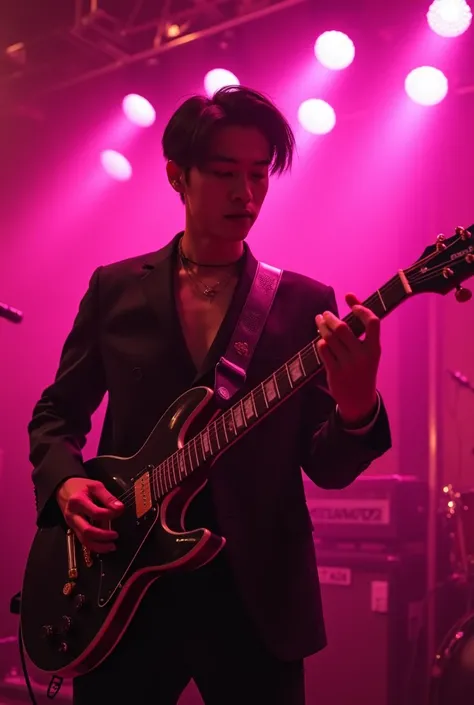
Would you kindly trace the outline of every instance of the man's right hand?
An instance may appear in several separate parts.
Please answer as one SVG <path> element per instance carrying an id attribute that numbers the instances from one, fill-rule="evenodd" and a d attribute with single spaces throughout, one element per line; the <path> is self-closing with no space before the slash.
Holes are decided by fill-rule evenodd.
<path id="1" fill-rule="evenodd" d="M 101 482 L 79 477 L 74 477 L 66 480 L 56 491 L 56 499 L 68 526 L 73 530 L 81 544 L 93 552 L 104 553 L 114 551 L 116 547 L 114 542 L 118 537 L 117 532 L 109 529 L 109 521 L 120 516 L 125 506 L 111 494 L 107 490 Z M 91 524 L 90 521 L 106 527 L 102 528 Z"/>

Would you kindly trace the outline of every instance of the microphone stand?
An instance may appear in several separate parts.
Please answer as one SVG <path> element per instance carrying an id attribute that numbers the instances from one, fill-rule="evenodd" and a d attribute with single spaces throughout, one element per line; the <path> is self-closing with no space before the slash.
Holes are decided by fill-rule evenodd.
<path id="1" fill-rule="evenodd" d="M 23 313 L 17 309 L 0 302 L 0 318 L 4 318 L 10 322 L 18 324 L 22 322 L 23 318 Z"/>
<path id="2" fill-rule="evenodd" d="M 465 388 L 474 393 L 474 384 L 472 384 L 468 378 L 459 371 L 448 370 L 448 372 L 453 379 L 461 386 Z"/>

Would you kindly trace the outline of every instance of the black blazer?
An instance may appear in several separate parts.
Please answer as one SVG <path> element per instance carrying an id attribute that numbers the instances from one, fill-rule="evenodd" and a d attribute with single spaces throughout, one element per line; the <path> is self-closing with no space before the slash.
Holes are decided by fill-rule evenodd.
<path id="1" fill-rule="evenodd" d="M 81 451 L 91 426 L 91 416 L 108 391 L 108 404 L 98 454 L 132 455 L 139 449 L 166 408 L 187 388 L 201 384 L 213 387 L 214 366 L 225 351 L 252 282 L 257 262 L 246 245 L 242 273 L 229 309 L 202 368 L 197 373 L 187 350 L 176 310 L 173 291 L 173 272 L 179 235 L 160 251 L 102 267 L 94 272 L 71 331 L 65 343 L 55 381 L 43 393 L 34 410 L 29 429 L 39 527 L 54 524 L 61 518 L 53 493 L 65 478 L 84 474 Z M 266 644 L 282 659 L 299 659 L 322 648 L 326 644 L 310 516 L 306 504 L 301 469 L 320 487 L 332 489 L 345 487 L 391 446 L 389 425 L 383 404 L 377 422 L 366 435 L 351 435 L 341 427 L 323 376 L 318 375 L 224 453 L 214 466 L 209 485 L 219 528 L 227 539 L 226 550 L 236 585 Z M 253 388 L 316 336 L 315 315 L 328 309 L 338 313 L 333 290 L 305 276 L 285 271 L 270 314 L 250 366 L 244 393 Z"/>

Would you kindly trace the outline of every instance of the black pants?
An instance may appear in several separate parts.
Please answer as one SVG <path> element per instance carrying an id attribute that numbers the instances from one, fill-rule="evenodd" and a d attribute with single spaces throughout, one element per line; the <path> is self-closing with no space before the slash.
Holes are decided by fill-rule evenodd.
<path id="1" fill-rule="evenodd" d="M 112 654 L 96 669 L 74 680 L 74 705 L 124 704 L 137 705 L 176 705 L 182 692 L 193 678 L 206 705 L 305 705 L 303 661 L 285 662 L 279 660 L 263 645 L 236 592 L 223 560 L 219 557 L 208 566 L 188 575 L 161 579 L 150 590 L 130 626 Z"/>

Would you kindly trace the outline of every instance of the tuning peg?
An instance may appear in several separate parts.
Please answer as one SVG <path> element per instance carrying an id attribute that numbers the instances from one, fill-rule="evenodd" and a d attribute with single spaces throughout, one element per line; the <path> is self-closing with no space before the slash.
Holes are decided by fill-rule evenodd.
<path id="1" fill-rule="evenodd" d="M 458 302 L 462 303 L 466 302 L 470 300 L 472 296 L 472 292 L 470 290 L 458 285 L 455 292 L 455 297 Z"/>
<path id="2" fill-rule="evenodd" d="M 471 238 L 471 233 L 467 230 L 460 226 L 456 228 L 456 233 L 462 240 L 466 240 L 470 238 Z"/>

